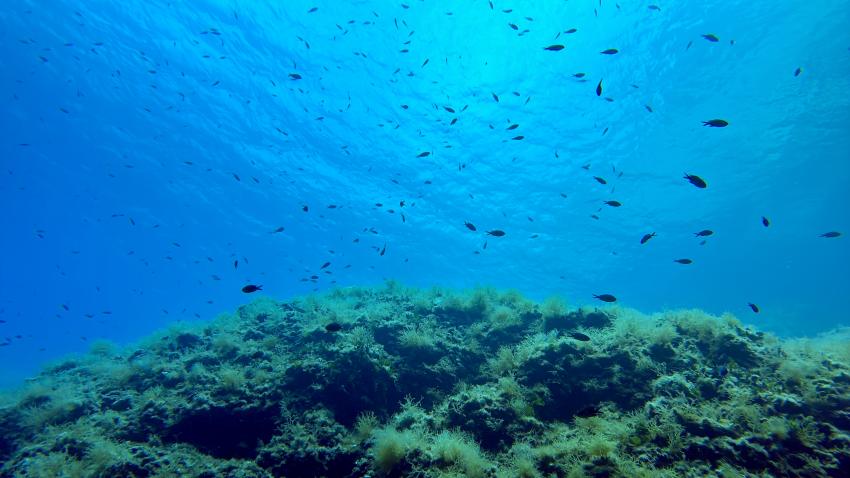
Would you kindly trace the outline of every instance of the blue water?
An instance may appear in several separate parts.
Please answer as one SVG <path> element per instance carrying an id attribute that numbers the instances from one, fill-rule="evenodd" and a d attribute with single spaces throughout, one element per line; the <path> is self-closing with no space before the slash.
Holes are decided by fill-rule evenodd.
<path id="1" fill-rule="evenodd" d="M 389 277 L 408 285 L 466 287 L 482 284 L 519 290 L 536 299 L 559 293 L 575 306 L 595 302 L 591 294 L 615 293 L 621 305 L 650 312 L 673 308 L 699 308 L 718 314 L 728 311 L 746 322 L 782 335 L 811 335 L 849 324 L 850 250 L 846 237 L 820 238 L 827 231 L 850 233 L 850 1 L 739 1 L 667 2 L 621 1 L 486 2 L 287 1 L 87 2 L 9 0 L 0 7 L 0 196 L 2 216 L 0 283 L 0 384 L 13 384 L 64 353 L 83 351 L 99 337 L 126 343 L 179 320 L 208 320 L 253 298 L 240 291 L 245 284 L 263 284 L 263 293 L 282 299 L 335 286 L 379 284 Z M 700 190 L 682 179 L 685 172 L 705 178 L 709 187 Z M 702 126 L 710 118 L 729 121 L 725 129 Z M 703 246 L 694 232 L 713 229 Z M 493 228 L 507 232 L 503 238 L 484 235 Z M 641 246 L 640 237 L 652 231 L 658 236 Z M 622 202 L 620 209 L 603 205 L 608 199 Z"/>

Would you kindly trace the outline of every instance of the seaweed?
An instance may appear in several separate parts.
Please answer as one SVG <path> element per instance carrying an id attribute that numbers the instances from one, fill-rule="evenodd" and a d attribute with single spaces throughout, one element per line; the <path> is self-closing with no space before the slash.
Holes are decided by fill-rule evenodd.
<path id="1" fill-rule="evenodd" d="M 721 476 L 838 476 L 850 474 L 850 356 L 846 349 L 847 330 L 807 340 L 784 340 L 746 327 L 730 315 L 715 317 L 693 309 L 648 315 L 617 306 L 571 308 L 557 297 L 538 305 L 516 292 L 484 288 L 465 291 L 411 289 L 392 282 L 381 288 L 345 288 L 283 302 L 262 298 L 207 323 L 176 325 L 127 348 L 97 341 L 85 356 L 68 358 L 49 367 L 20 389 L 5 393 L 0 411 L 0 476 L 276 476 L 563 477 L 596 476 L 704 476 L 716 470 Z M 335 333 L 324 329 L 331 321 L 342 325 Z"/>

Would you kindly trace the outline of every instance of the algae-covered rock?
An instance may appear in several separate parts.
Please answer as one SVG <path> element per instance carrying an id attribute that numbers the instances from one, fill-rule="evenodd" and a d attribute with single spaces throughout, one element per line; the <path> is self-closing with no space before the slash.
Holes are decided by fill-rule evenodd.
<path id="1" fill-rule="evenodd" d="M 785 341 L 743 326 L 731 316 L 713 317 L 698 311 L 674 311 L 648 316 L 620 307 L 571 309 L 558 297 L 537 305 L 516 292 L 485 288 L 467 292 L 406 289 L 392 282 L 385 288 L 347 288 L 281 303 L 265 297 L 205 324 L 179 324 L 124 350 L 106 343 L 95 344 L 90 354 L 56 363 L 18 390 L 7 393 L 0 405 L 0 477 L 82 476 L 309 477 L 411 476 L 430 477 L 706 476 L 716 471 L 723 476 L 850 476 L 850 357 L 845 342 L 832 339 Z"/>

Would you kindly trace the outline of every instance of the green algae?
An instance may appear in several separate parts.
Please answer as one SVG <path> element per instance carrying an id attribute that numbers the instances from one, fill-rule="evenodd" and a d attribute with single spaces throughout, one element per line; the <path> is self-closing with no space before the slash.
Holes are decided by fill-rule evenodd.
<path id="1" fill-rule="evenodd" d="M 667 312 L 650 316 L 619 307 L 571 309 L 558 297 L 537 305 L 516 292 L 483 288 L 465 292 L 407 289 L 391 282 L 384 289 L 348 288 L 280 303 L 264 297 L 210 323 L 178 325 L 123 351 L 107 343 L 96 343 L 89 354 L 54 364 L 19 390 L 5 394 L 0 409 L 0 476 L 128 476 L 268 477 L 275 476 L 461 476 L 484 477 L 679 476 L 839 476 L 850 471 L 850 341 L 845 330 L 814 340 L 782 340 L 744 326 L 731 316 L 713 317 L 696 310 Z M 342 325 L 336 334 L 323 329 L 330 321 Z M 569 336 L 579 331 L 591 338 L 585 343 Z"/>

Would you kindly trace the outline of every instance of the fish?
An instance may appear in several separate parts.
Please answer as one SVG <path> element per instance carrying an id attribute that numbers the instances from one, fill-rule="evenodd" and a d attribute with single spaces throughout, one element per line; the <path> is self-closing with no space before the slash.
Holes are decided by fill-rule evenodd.
<path id="1" fill-rule="evenodd" d="M 607 181 L 603 178 L 596 176 L 592 177 L 598 182 L 603 185 L 607 184 Z"/>
<path id="2" fill-rule="evenodd" d="M 385 243 L 383 247 L 379 253 L 380 256 L 384 256 L 387 248 L 387 244 Z"/>
<path id="3" fill-rule="evenodd" d="M 704 121 L 702 122 L 704 126 L 715 127 L 721 128 L 724 127 L 728 126 L 729 123 L 725 120 L 721 119 L 712 119 L 710 120 Z"/>
<path id="4" fill-rule="evenodd" d="M 703 179 L 698 176 L 685 173 L 684 179 L 688 180 L 692 184 L 698 188 L 707 188 L 707 183 Z"/>
<path id="5" fill-rule="evenodd" d="M 279 226 L 281 227 L 278 227 L 269 233 L 273 234 L 282 232 L 286 229 L 283 226 Z"/>
<path id="6" fill-rule="evenodd" d="M 617 54 L 619 50 L 611 48 L 613 49 L 607 49 L 600 52 L 600 54 L 611 55 Z"/>
<path id="7" fill-rule="evenodd" d="M 475 225 L 469 222 L 464 222 L 464 224 L 468 229 L 472 231 L 476 231 L 477 229 Z"/>
<path id="8" fill-rule="evenodd" d="M 596 88 L 596 94 L 597 96 L 601 96 L 603 90 L 602 85 L 602 80 L 600 80 Z"/>
<path id="9" fill-rule="evenodd" d="M 590 341 L 590 337 L 588 335 L 578 332 L 570 332 L 568 335 L 572 338 L 581 341 L 585 342 Z"/>
<path id="10" fill-rule="evenodd" d="M 233 266 L 234 264 L 234 269 L 238 269 L 238 260 L 234 260 Z"/>
<path id="11" fill-rule="evenodd" d="M 661 10 L 660 6 L 652 4 L 648 6 L 648 9 L 652 10 L 659 11 Z"/>
<path id="12" fill-rule="evenodd" d="M 609 200 L 611 201 L 604 201 L 604 205 L 605 204 L 612 207 L 621 207 L 622 205 L 623 204 L 618 201 L 614 200 Z"/>
<path id="13" fill-rule="evenodd" d="M 718 42 L 719 40 L 719 38 L 714 34 L 705 34 L 701 35 L 703 38 L 711 42 Z"/>
<path id="14" fill-rule="evenodd" d="M 837 231 L 831 231 L 820 235 L 819 237 L 828 238 L 835 238 L 839 237 L 843 234 L 842 233 Z"/>
<path id="15" fill-rule="evenodd" d="M 641 238 L 640 243 L 640 244 L 644 244 L 646 243 L 652 238 L 656 236 L 656 233 L 654 232 L 652 233 L 646 234 Z"/>
<path id="16" fill-rule="evenodd" d="M 756 304 L 752 303 L 748 303 L 748 305 L 754 313 L 759 313 L 760 311 L 759 307 Z"/>
<path id="17" fill-rule="evenodd" d="M 696 236 L 699 237 L 705 237 L 713 235 L 714 231 L 710 230 L 705 229 L 707 230 L 702 230 L 693 234 Z"/>
<path id="18" fill-rule="evenodd" d="M 417 155 L 417 158 L 423 158 L 429 156 L 431 153 L 429 151 L 425 151 L 420 153 Z"/>
<path id="19" fill-rule="evenodd" d="M 602 294 L 598 295 L 594 294 L 593 297 L 601 301 L 609 303 L 617 302 L 617 298 L 613 295 L 609 294 Z"/>
<path id="20" fill-rule="evenodd" d="M 583 72 L 579 72 L 572 75 L 572 76 L 576 78 L 584 78 L 586 75 L 587 74 Z"/>
<path id="21" fill-rule="evenodd" d="M 694 262 L 690 259 L 686 258 L 683 258 L 679 259 L 675 259 L 674 262 L 676 262 L 680 264 L 686 264 L 684 265 L 691 264 Z"/>
<path id="22" fill-rule="evenodd" d="M 256 285 L 250 284 L 245 286 L 241 289 L 243 293 L 251 293 L 262 290 L 262 285 Z"/>
<path id="23" fill-rule="evenodd" d="M 764 216 L 762 216 L 761 221 L 764 227 L 769 227 L 770 223 L 769 219 Z"/>
<path id="24" fill-rule="evenodd" d="M 512 124 L 505 129 L 508 130 L 513 130 L 520 126 L 518 125 L 520 124 Z"/>
<path id="25" fill-rule="evenodd" d="M 564 45 L 558 44 L 554 44 L 543 48 L 544 50 L 551 51 L 559 51 L 565 49 Z"/>
<path id="26" fill-rule="evenodd" d="M 494 230 L 487 231 L 486 234 L 491 236 L 498 237 L 502 237 L 506 235 L 507 234 L 503 231 L 498 229 L 492 229 Z"/>
<path id="27" fill-rule="evenodd" d="M 800 67 L 798 67 L 794 72 L 794 76 L 796 77 L 800 75 L 802 72 L 804 70 Z"/>
<path id="28" fill-rule="evenodd" d="M 308 212 L 309 210 L 309 206 L 307 205 L 303 205 L 302 207 L 302 211 L 304 212 Z"/>
<path id="29" fill-rule="evenodd" d="M 328 262 L 325 262 L 320 268 L 320 270 L 323 269 L 327 268 L 332 263 Z"/>
<path id="30" fill-rule="evenodd" d="M 341 324 L 340 324 L 336 322 L 331 322 L 325 326 L 325 330 L 332 333 L 340 331 L 342 328 Z"/>
<path id="31" fill-rule="evenodd" d="M 563 32 L 566 34 L 572 34 L 577 32 L 577 29 L 575 28 L 571 28 Z"/>
<path id="32" fill-rule="evenodd" d="M 524 136 L 523 135 L 519 135 L 512 138 L 510 139 L 515 140 L 523 140 L 524 138 Z"/>
<path id="33" fill-rule="evenodd" d="M 298 80 L 302 79 L 302 76 L 300 74 L 294 73 L 290 73 L 289 75 L 290 79 L 294 80 Z"/>

